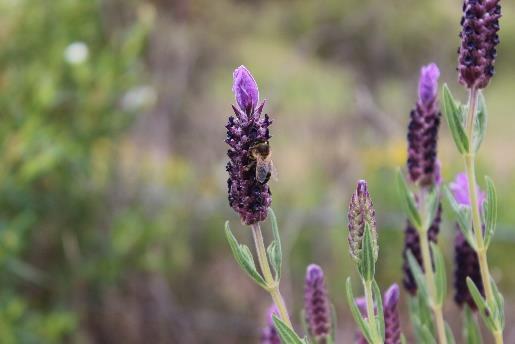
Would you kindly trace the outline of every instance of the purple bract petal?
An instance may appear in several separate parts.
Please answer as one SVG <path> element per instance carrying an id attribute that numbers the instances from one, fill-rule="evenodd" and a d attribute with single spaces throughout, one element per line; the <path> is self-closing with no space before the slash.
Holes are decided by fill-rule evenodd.
<path id="1" fill-rule="evenodd" d="M 239 105 L 240 109 L 248 114 L 254 109 L 259 102 L 259 92 L 257 84 L 255 80 L 252 75 L 246 67 L 242 65 L 235 70 L 233 74 L 233 90 L 236 100 L 237 104 Z"/>
<path id="2" fill-rule="evenodd" d="M 432 63 L 422 68 L 420 73 L 419 86 L 419 98 L 420 102 L 426 106 L 431 106 L 431 104 L 437 96 L 438 88 L 438 81 L 440 74 L 440 72 L 436 64 Z"/>
<path id="3" fill-rule="evenodd" d="M 449 187 L 454 196 L 454 197 L 458 204 L 466 205 L 470 205 L 468 178 L 466 174 L 462 172 L 457 174 L 454 181 L 449 184 Z M 477 185 L 478 193 L 478 205 L 481 207 L 486 197 L 485 193 L 480 190 Z"/>

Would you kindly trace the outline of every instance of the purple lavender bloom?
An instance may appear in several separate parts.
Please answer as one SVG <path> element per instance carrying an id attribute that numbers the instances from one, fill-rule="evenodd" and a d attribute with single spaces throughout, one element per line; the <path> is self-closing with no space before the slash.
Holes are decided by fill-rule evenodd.
<path id="1" fill-rule="evenodd" d="M 385 344 L 397 344 L 401 343 L 401 336 L 400 315 L 398 307 L 400 292 L 398 284 L 393 284 L 385 293 L 383 297 L 383 312 L 385 323 Z M 364 317 L 367 315 L 366 301 L 364 297 L 356 299 L 356 304 Z M 357 331 L 355 335 L 355 344 L 368 344 L 361 331 Z"/>
<path id="2" fill-rule="evenodd" d="M 407 257 L 408 251 L 411 251 L 414 257 L 423 271 L 424 271 L 422 256 L 420 245 L 420 238 L 418 232 L 408 220 L 405 232 L 403 254 L 403 270 L 404 274 L 403 281 L 403 286 L 411 295 L 415 295 L 417 291 L 417 285 L 409 265 Z M 427 232 L 428 240 L 436 244 L 440 226 L 442 209 L 441 204 L 439 204 L 435 218 L 432 223 Z"/>
<path id="3" fill-rule="evenodd" d="M 269 309 L 267 315 L 267 325 L 262 329 L 260 339 L 260 344 L 281 344 L 280 338 L 276 329 L 274 325 L 273 319 L 273 315 L 278 316 L 278 311 L 275 305 L 272 305 Z"/>
<path id="4" fill-rule="evenodd" d="M 501 11 L 500 0 L 465 0 L 463 6 L 463 15 L 460 23 L 462 27 L 462 31 L 460 32 L 461 44 L 458 50 L 458 62 L 459 82 L 463 85 L 470 89 L 474 88 L 479 89 L 486 87 L 490 79 L 494 74 L 494 65 L 497 51 L 496 47 L 499 43 L 499 37 L 497 33 L 499 29 L 499 20 L 501 16 Z"/>
<path id="5" fill-rule="evenodd" d="M 304 299 L 305 313 L 308 330 L 310 336 L 315 339 L 317 343 L 325 344 L 331 335 L 331 315 L 330 304 L 325 283 L 323 270 L 318 265 L 310 264 L 307 268 L 305 282 Z"/>
<path id="6" fill-rule="evenodd" d="M 226 167 L 229 177 L 227 182 L 228 186 L 228 196 L 229 204 L 240 216 L 243 224 L 252 225 L 267 218 L 267 212 L 272 200 L 268 184 L 269 176 L 262 180 L 256 180 L 256 158 L 253 153 L 256 149 L 266 150 L 269 155 L 269 140 L 271 136 L 268 128 L 272 123 L 267 114 L 261 116 L 265 102 L 256 107 L 259 100 L 259 94 L 257 85 L 249 71 L 245 67 L 241 66 L 235 70 L 233 89 L 239 108 L 233 106 L 234 116 L 230 116 L 226 126 L 227 132 L 227 137 L 225 141 L 230 147 L 227 153 L 230 160 Z"/>
<path id="7" fill-rule="evenodd" d="M 480 270 L 479 262 L 477 254 L 473 248 L 468 243 L 459 227 L 459 224 L 456 224 L 456 233 L 454 245 L 455 250 L 454 253 L 455 262 L 454 281 L 455 292 L 454 299 L 457 305 L 461 307 L 466 303 L 472 310 L 476 310 L 477 307 L 468 289 L 466 282 L 467 277 L 471 278 L 480 292 L 484 295 L 484 290 Z M 450 183 L 450 188 L 458 204 L 470 206 L 469 192 L 468 187 L 468 179 L 466 173 L 459 173 L 455 178 L 454 182 Z M 486 197 L 485 193 L 479 190 L 478 204 L 481 208 Z"/>
<path id="8" fill-rule="evenodd" d="M 407 137 L 408 143 L 408 154 L 407 165 L 410 178 L 412 182 L 418 184 L 423 187 L 427 187 L 435 184 L 435 176 L 437 168 L 436 152 L 437 148 L 437 139 L 441 116 L 437 99 L 439 71 L 438 67 L 434 64 L 430 64 L 421 68 L 419 83 L 418 100 L 415 107 L 410 113 L 410 120 Z"/>
<path id="9" fill-rule="evenodd" d="M 364 180 L 359 180 L 357 186 L 356 191 L 354 192 L 350 201 L 348 213 L 348 226 L 349 232 L 348 239 L 351 257 L 358 263 L 361 259 L 362 243 L 365 230 L 365 223 L 369 224 L 371 230 L 375 259 L 377 259 L 378 253 L 377 236 L 375 210 L 370 196 L 368 191 L 367 182 Z"/>

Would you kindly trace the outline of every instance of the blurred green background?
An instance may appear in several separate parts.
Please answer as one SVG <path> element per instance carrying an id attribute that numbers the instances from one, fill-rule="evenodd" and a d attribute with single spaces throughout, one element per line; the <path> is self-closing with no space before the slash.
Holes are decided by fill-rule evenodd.
<path id="1" fill-rule="evenodd" d="M 270 299 L 239 270 L 224 239 L 223 223 L 228 218 L 239 239 L 251 245 L 249 229 L 242 226 L 226 202 L 224 125 L 230 112 L 232 71 L 243 63 L 254 73 L 274 123 L 272 127 L 274 158 L 280 177 L 272 186 L 286 257 L 282 288 L 295 319 L 302 306 L 303 279 L 306 265 L 315 261 L 326 270 L 330 295 L 338 310 L 338 343 L 349 343 L 355 329 L 345 302 L 344 281 L 349 274 L 356 277 L 346 244 L 346 206 L 357 179 L 367 178 L 377 210 L 380 233 L 379 283 L 383 288 L 401 280 L 401 252 L 404 221 L 394 186 L 394 169 L 405 164 L 405 132 L 409 112 L 415 101 L 419 67 L 436 61 L 454 93 L 466 99 L 455 72 L 461 2 L 457 0 L 410 1 L 406 0 L 246 0 L 0 0 L 0 330 L 0 343 L 256 343 Z M 515 4 L 504 0 L 496 75 L 485 93 L 491 114 L 487 136 L 479 157 L 480 174 L 489 173 L 497 183 L 500 199 L 500 227 L 490 253 L 491 270 L 506 298 L 507 324 L 515 322 L 514 286 L 515 225 L 515 160 L 513 154 L 515 51 Z M 439 145 L 444 178 L 447 182 L 463 167 L 444 124 Z M 447 210 L 440 239 L 448 261 L 448 280 L 451 289 L 453 221 Z M 460 318 L 450 295 L 444 312 L 459 338 Z M 506 343 L 515 343 L 515 329 L 507 326 Z M 401 318 L 407 334 L 411 330 L 405 311 Z M 265 236 L 271 236 L 268 223 L 264 225 Z"/>

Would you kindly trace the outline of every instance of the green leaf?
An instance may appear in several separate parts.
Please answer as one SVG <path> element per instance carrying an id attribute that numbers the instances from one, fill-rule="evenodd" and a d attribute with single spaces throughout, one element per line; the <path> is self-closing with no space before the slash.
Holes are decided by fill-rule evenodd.
<path id="1" fill-rule="evenodd" d="M 490 281 L 491 284 L 494 297 L 496 304 L 496 318 L 497 322 L 500 326 L 500 329 L 504 329 L 505 325 L 504 303 L 504 298 L 500 292 L 499 291 L 494 279 L 492 277 Z"/>
<path id="2" fill-rule="evenodd" d="M 469 152 L 469 144 L 468 139 L 463 126 L 463 114 L 458 102 L 455 100 L 446 84 L 444 84 L 443 89 L 443 101 L 444 113 L 450 130 L 456 146 L 458 150 L 462 154 Z"/>
<path id="3" fill-rule="evenodd" d="M 435 301 L 438 305 L 442 305 L 445 299 L 447 291 L 447 283 L 445 266 L 445 262 L 442 254 L 437 245 L 432 242 L 430 244 L 435 264 L 435 274 L 436 296 L 437 300 Z"/>
<path id="4" fill-rule="evenodd" d="M 468 289 L 478 309 L 485 324 L 492 332 L 496 331 L 496 325 L 492 317 L 493 313 L 491 309 L 486 302 L 470 277 L 467 277 L 466 281 L 467 283 Z"/>
<path id="5" fill-rule="evenodd" d="M 481 333 L 479 329 L 479 326 L 474 319 L 473 314 L 468 305 L 465 305 L 464 312 L 463 335 L 464 340 L 468 344 L 482 344 L 482 340 Z"/>
<path id="6" fill-rule="evenodd" d="M 486 176 L 485 178 L 487 195 L 483 207 L 485 223 L 485 246 L 488 248 L 491 241 L 494 235 L 496 227 L 497 215 L 497 199 L 495 187 L 493 182 L 490 177 Z"/>
<path id="7" fill-rule="evenodd" d="M 422 298 L 428 301 L 430 300 L 428 292 L 424 275 L 417 261 L 410 250 L 407 253 L 408 263 L 413 276 L 416 282 L 417 286 L 417 292 L 421 294 Z"/>
<path id="8" fill-rule="evenodd" d="M 286 344 L 306 344 L 306 340 L 302 339 L 290 328 L 278 317 L 274 314 L 273 317 L 273 322 L 281 340 L 281 343 Z"/>
<path id="9" fill-rule="evenodd" d="M 425 223 L 423 225 L 423 229 L 428 229 L 433 222 L 436 216 L 440 202 L 440 187 L 433 187 L 429 192 L 426 197 L 425 201 L 426 213 L 428 216 L 424 219 Z"/>
<path id="10" fill-rule="evenodd" d="M 269 207 L 269 217 L 272 225 L 273 241 L 267 249 L 269 260 L 275 273 L 275 281 L 278 282 L 280 281 L 282 264 L 282 256 L 281 241 L 280 237 L 277 223 L 277 219 L 273 210 Z"/>
<path id="11" fill-rule="evenodd" d="M 447 341 L 448 344 L 455 344 L 455 339 L 452 331 L 450 327 L 446 321 L 445 324 L 445 333 Z"/>
<path id="12" fill-rule="evenodd" d="M 266 284 L 262 276 L 257 272 L 253 258 L 249 248 L 245 245 L 239 244 L 234 236 L 231 231 L 229 225 L 229 221 L 226 221 L 225 226 L 225 231 L 228 242 L 234 257 L 239 266 L 254 280 L 257 284 L 266 289 Z"/>
<path id="13" fill-rule="evenodd" d="M 409 303 L 409 311 L 412 322 L 417 343 L 435 343 L 435 341 L 431 334 L 434 332 L 434 328 L 433 324 L 432 313 L 427 304 L 427 300 L 420 296 L 422 293 L 417 293 L 416 295 L 408 299 Z"/>
<path id="14" fill-rule="evenodd" d="M 377 311 L 377 316 L 378 332 L 381 337 L 381 338 L 384 343 L 385 333 L 385 322 L 384 318 L 383 305 L 381 292 L 379 287 L 375 279 L 372 282 L 373 291 L 374 295 L 374 300 L 376 305 Z"/>
<path id="15" fill-rule="evenodd" d="M 463 234 L 469 245 L 476 250 L 476 244 L 472 230 L 472 225 L 471 210 L 469 206 L 458 204 L 449 188 L 446 186 L 444 190 L 449 203 L 456 217 L 458 224 L 458 228 Z"/>
<path id="16" fill-rule="evenodd" d="M 365 230 L 363 238 L 363 243 L 361 255 L 361 258 L 358 265 L 358 269 L 362 277 L 366 281 L 372 281 L 374 277 L 375 273 L 375 260 L 374 249 L 371 230 L 370 225 L 365 220 Z"/>
<path id="17" fill-rule="evenodd" d="M 487 110 L 486 106 L 485 99 L 481 91 L 479 91 L 478 96 L 478 103 L 477 112 L 474 125 L 474 133 L 473 146 L 475 153 L 479 150 L 485 134 L 487 125 Z"/>
<path id="18" fill-rule="evenodd" d="M 401 344 L 407 344 L 406 338 L 405 337 L 403 333 L 401 333 Z"/>
<path id="19" fill-rule="evenodd" d="M 399 192 L 401 199 L 402 205 L 412 225 L 413 225 L 418 229 L 420 229 L 422 225 L 421 217 L 417 208 L 414 196 L 410 189 L 409 189 L 405 179 L 400 169 L 397 174 L 397 181 Z"/>
<path id="20" fill-rule="evenodd" d="M 361 313 L 356 305 L 354 296 L 352 290 L 351 282 L 351 278 L 349 276 L 346 281 L 346 291 L 347 301 L 353 317 L 363 335 L 369 343 L 372 343 L 372 334 L 367 322 L 363 318 Z"/>

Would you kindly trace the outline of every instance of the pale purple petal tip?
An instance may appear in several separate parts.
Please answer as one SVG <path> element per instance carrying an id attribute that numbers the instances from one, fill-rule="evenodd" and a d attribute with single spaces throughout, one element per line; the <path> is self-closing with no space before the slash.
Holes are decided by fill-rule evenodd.
<path id="1" fill-rule="evenodd" d="M 257 84 L 255 80 L 250 72 L 245 66 L 242 65 L 236 69 L 233 74 L 233 90 L 237 103 L 241 109 L 245 112 L 249 109 L 255 108 L 259 101 L 259 92 Z"/>
<path id="2" fill-rule="evenodd" d="M 360 311 L 362 315 L 366 317 L 367 315 L 367 306 L 365 297 L 359 297 L 355 299 L 355 301 L 356 305 Z"/>
<path id="3" fill-rule="evenodd" d="M 436 64 L 432 63 L 428 65 L 421 68 L 419 83 L 419 99 L 421 103 L 425 105 L 429 105 L 433 102 L 436 97 L 438 90 L 438 81 L 440 74 L 439 69 Z"/>
<path id="4" fill-rule="evenodd" d="M 399 300 L 400 292 L 399 287 L 397 284 L 393 284 L 386 292 L 384 295 L 384 308 L 390 308 L 395 307 Z"/>
<path id="5" fill-rule="evenodd" d="M 468 184 L 468 179 L 467 175 L 463 172 L 456 174 L 454 181 L 449 184 L 449 187 L 454 196 L 454 197 L 458 204 L 465 205 L 470 205 L 469 193 Z M 486 197 L 485 193 L 478 188 L 478 202 L 480 207 L 481 207 Z"/>

